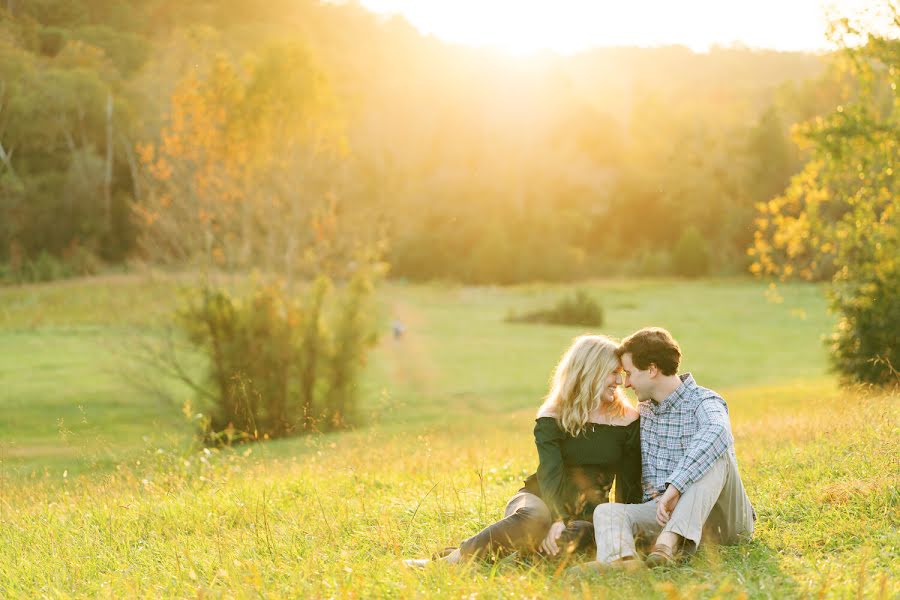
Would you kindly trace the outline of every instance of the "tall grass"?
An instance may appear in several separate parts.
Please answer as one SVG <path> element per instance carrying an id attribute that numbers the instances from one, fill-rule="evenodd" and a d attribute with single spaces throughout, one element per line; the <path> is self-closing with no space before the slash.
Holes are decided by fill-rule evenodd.
<path id="1" fill-rule="evenodd" d="M 423 555 L 459 541 L 500 516 L 504 503 L 535 464 L 527 433 L 532 415 L 524 411 L 493 422 L 450 423 L 441 430 L 402 433 L 371 431 L 306 439 L 286 452 L 262 444 L 230 451 L 184 454 L 155 449 L 101 477 L 69 478 L 63 474 L 33 482 L 17 482 L 14 494 L 3 493 L 0 535 L 0 592 L 5 597 L 86 595 L 141 596 L 184 596 L 209 593 L 235 596 L 346 597 L 398 596 L 487 597 L 612 595 L 626 597 L 737 597 L 739 592 L 762 597 L 833 596 L 893 597 L 898 591 L 898 443 L 896 397 L 868 396 L 863 409 L 845 410 L 850 397 L 821 386 L 752 388 L 730 399 L 742 472 L 759 516 L 755 541 L 735 548 L 705 548 L 697 558 L 678 568 L 630 575 L 609 575 L 571 584 L 559 578 L 555 562 L 511 560 L 494 565 L 478 563 L 455 569 L 437 567 L 415 574 L 399 565 L 402 557 Z"/>
<path id="2" fill-rule="evenodd" d="M 818 289 L 806 286 L 787 287 L 782 304 L 765 301 L 762 286 L 741 281 L 669 282 L 597 282 L 590 287 L 607 308 L 608 333 L 619 336 L 647 323 L 670 326 L 686 350 L 686 366 L 702 383 L 719 389 L 729 402 L 741 471 L 759 517 L 754 541 L 734 548 L 706 547 L 689 563 L 667 570 L 566 581 L 553 561 L 514 559 L 413 572 L 401 567 L 400 558 L 422 556 L 458 542 L 499 517 L 506 501 L 536 464 L 531 424 L 555 359 L 578 329 L 504 324 L 507 310 L 541 303 L 568 288 L 535 286 L 504 289 L 390 285 L 382 294 L 382 316 L 402 319 L 408 333 L 400 340 L 385 338 L 368 366 L 362 392 L 369 425 L 356 431 L 204 452 L 190 443 L 190 424 L 177 407 L 155 404 L 116 379 L 117 355 L 106 352 L 136 327 L 155 328 L 169 295 L 127 282 L 59 283 L 73 301 L 52 305 L 60 286 L 0 289 L 0 377 L 0 593 L 0 597 L 142 596 L 309 597 L 897 597 L 900 556 L 900 438 L 897 396 L 838 389 L 828 375 L 817 333 L 831 326 Z M 120 319 L 111 308 L 145 295 L 156 298 L 145 321 Z M 88 310 L 84 297 L 107 298 Z M 96 293 L 95 285 L 111 286 L 108 294 Z"/>

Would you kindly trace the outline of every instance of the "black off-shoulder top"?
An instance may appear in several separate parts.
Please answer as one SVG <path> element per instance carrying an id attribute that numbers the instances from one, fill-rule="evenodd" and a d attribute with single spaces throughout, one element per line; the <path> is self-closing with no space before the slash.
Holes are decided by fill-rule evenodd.
<path id="1" fill-rule="evenodd" d="M 554 520 L 592 520 L 594 508 L 599 504 L 609 502 L 611 489 L 615 480 L 615 502 L 638 503 L 642 502 L 640 431 L 639 419 L 625 426 L 601 424 L 590 424 L 577 436 L 568 435 L 553 417 L 536 418 L 534 433 L 539 459 L 538 471 L 527 478 L 522 490 L 540 496 L 551 510 Z"/>

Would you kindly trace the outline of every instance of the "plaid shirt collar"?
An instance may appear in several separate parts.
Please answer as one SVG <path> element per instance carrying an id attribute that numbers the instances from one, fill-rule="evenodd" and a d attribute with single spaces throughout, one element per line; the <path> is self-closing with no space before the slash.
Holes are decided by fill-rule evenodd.
<path id="1" fill-rule="evenodd" d="M 652 399 L 649 403 L 649 408 L 654 415 L 662 414 L 671 408 L 675 407 L 681 400 L 698 386 L 690 373 L 684 373 L 679 376 L 682 382 L 678 388 L 657 404 Z"/>

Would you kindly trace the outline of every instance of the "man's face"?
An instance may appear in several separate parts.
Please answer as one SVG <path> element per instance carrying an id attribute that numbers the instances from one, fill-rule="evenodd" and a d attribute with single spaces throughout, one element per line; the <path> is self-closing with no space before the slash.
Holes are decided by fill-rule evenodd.
<path id="1" fill-rule="evenodd" d="M 627 388 L 631 388 L 635 391 L 638 401 L 641 402 L 652 399 L 652 394 L 653 384 L 650 370 L 655 368 L 651 364 L 647 370 L 640 370 L 633 364 L 631 353 L 625 353 L 622 357 L 622 364 L 625 375 L 624 386 Z"/>

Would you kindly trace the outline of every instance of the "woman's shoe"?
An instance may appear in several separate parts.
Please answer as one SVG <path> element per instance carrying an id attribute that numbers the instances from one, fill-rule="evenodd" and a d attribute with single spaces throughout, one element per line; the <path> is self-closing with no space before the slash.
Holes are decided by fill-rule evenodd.
<path id="1" fill-rule="evenodd" d="M 454 553 L 458 553 L 459 548 L 453 547 L 447 547 L 440 551 L 433 554 L 431 559 L 404 559 L 402 562 L 406 567 L 418 569 L 422 569 L 434 562 L 444 562 L 452 564 L 458 563 L 458 558 L 453 560 Z"/>
<path id="2" fill-rule="evenodd" d="M 642 562 L 634 557 L 629 556 L 610 562 L 605 562 L 593 561 L 579 564 L 565 570 L 565 576 L 568 578 L 579 578 L 589 574 L 611 572 L 632 572 L 640 570 L 644 567 Z"/>
<path id="3" fill-rule="evenodd" d="M 405 567 L 416 569 L 423 569 L 433 561 L 430 559 L 404 559 L 402 562 Z"/>

